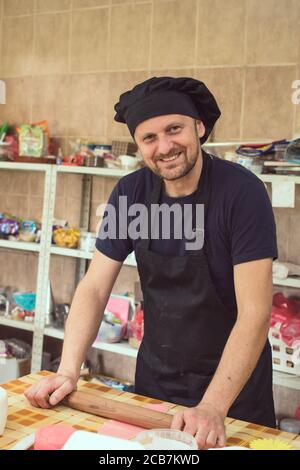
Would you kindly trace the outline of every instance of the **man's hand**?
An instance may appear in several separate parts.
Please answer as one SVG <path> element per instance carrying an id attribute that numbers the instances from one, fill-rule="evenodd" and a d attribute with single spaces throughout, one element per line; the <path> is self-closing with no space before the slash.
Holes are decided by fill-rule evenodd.
<path id="1" fill-rule="evenodd" d="M 32 386 L 24 392 L 24 394 L 31 404 L 36 407 L 49 408 L 55 405 L 61 401 L 64 397 L 72 392 L 76 388 L 77 380 L 75 378 L 61 374 L 55 374 L 55 375 L 45 378 L 40 381 Z"/>
<path id="2" fill-rule="evenodd" d="M 226 444 L 226 439 L 224 422 L 225 416 L 222 416 L 218 410 L 208 403 L 200 403 L 199 405 L 193 408 L 189 408 L 183 411 L 179 411 L 174 417 L 171 425 L 171 429 L 181 430 L 195 436 L 199 449 L 206 449 L 216 447 L 224 447 Z"/>

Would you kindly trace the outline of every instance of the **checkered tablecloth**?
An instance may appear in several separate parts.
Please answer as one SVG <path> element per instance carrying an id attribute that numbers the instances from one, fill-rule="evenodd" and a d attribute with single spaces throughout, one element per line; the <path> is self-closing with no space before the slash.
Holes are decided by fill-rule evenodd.
<path id="1" fill-rule="evenodd" d="M 108 419 L 75 410 L 65 406 L 60 405 L 50 409 L 35 408 L 30 405 L 23 394 L 26 389 L 44 376 L 51 374 L 45 370 L 36 374 L 31 374 L 1 385 L 8 392 L 9 400 L 8 418 L 4 434 L 0 439 L 0 449 L 9 449 L 26 436 L 35 432 L 38 428 L 52 424 L 68 424 L 79 430 L 84 430 L 92 432 L 97 432 L 105 424 L 109 421 Z M 291 444 L 294 449 L 300 450 L 300 436 L 277 430 L 237 420 L 226 418 L 226 423 L 227 445 L 241 446 L 248 447 L 251 440 L 258 438 L 264 438 L 281 439 Z M 102 392 L 108 398 L 123 402 L 129 403 L 143 407 L 149 407 L 149 405 L 165 405 L 168 413 L 174 415 L 181 407 L 173 404 L 167 403 L 126 392 L 119 391 L 105 386 L 94 384 L 80 380 L 78 384 L 78 389 L 82 391 L 86 390 L 90 393 L 95 394 Z"/>

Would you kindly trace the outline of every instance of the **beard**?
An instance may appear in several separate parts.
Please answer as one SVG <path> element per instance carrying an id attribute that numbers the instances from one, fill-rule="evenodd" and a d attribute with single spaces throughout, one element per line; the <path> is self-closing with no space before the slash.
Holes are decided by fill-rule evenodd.
<path id="1" fill-rule="evenodd" d="M 179 158 L 181 160 L 179 164 L 175 161 L 172 165 L 172 161 L 168 164 L 168 168 L 158 168 L 158 165 L 151 169 L 156 175 L 165 180 L 170 181 L 174 181 L 178 179 L 182 178 L 188 174 L 194 167 L 197 161 L 198 157 L 198 153 L 195 153 L 188 158 L 185 151 L 181 151 Z M 173 153 L 164 158 L 170 158 L 178 153 L 178 149 L 176 152 L 171 152 Z"/>
<path id="2" fill-rule="evenodd" d="M 200 143 L 197 131 L 196 122 L 195 124 L 195 139 L 191 151 L 190 155 L 187 155 L 185 147 L 178 146 L 171 151 L 168 155 L 158 155 L 155 159 L 156 165 L 153 165 L 153 168 L 150 168 L 156 175 L 168 181 L 174 181 L 178 179 L 182 178 L 192 171 L 198 159 L 200 152 Z M 167 168 L 159 167 L 159 163 L 158 163 L 160 159 L 167 159 L 173 157 L 179 153 L 181 153 L 179 157 L 178 161 L 171 162 L 167 164 Z"/>

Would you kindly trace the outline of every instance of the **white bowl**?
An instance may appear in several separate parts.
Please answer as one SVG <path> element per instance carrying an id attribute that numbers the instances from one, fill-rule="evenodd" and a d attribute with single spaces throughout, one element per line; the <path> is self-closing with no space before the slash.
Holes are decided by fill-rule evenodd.
<path id="1" fill-rule="evenodd" d="M 185 432 L 175 430 L 167 429 L 153 429 L 139 433 L 133 440 L 138 442 L 143 445 L 145 449 L 162 450 L 198 450 L 197 440 L 191 435 Z"/>

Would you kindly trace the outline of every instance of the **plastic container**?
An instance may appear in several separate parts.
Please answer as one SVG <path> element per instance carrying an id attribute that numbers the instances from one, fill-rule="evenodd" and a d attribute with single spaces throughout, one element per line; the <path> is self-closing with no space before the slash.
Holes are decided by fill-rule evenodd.
<path id="1" fill-rule="evenodd" d="M 280 330 L 280 323 L 270 327 L 269 332 L 269 339 L 271 346 L 272 350 L 272 354 L 273 370 L 279 371 L 300 376 L 300 346 L 295 347 L 289 346 L 282 340 Z"/>
<path id="2" fill-rule="evenodd" d="M 300 434 L 300 420 L 296 419 L 289 418 L 285 418 L 280 421 L 280 429 L 287 432 L 296 434 Z"/>
<path id="3" fill-rule="evenodd" d="M 35 293 L 25 292 L 23 293 L 17 292 L 12 295 L 14 301 L 18 306 L 27 311 L 32 311 L 35 309 L 36 301 L 36 295 Z"/>
<path id="4" fill-rule="evenodd" d="M 104 321 L 102 321 L 97 337 L 97 340 L 109 343 L 115 343 L 121 341 L 122 338 L 123 328 L 122 324 L 109 324 Z"/>
<path id="5" fill-rule="evenodd" d="M 137 168 L 139 162 L 137 158 L 127 155 L 120 155 L 119 158 L 121 162 L 122 168 L 126 170 L 132 170 Z"/>
<path id="6" fill-rule="evenodd" d="M 143 445 L 145 449 L 160 450 L 198 450 L 197 440 L 191 435 L 187 433 L 180 431 L 168 429 L 153 429 L 139 433 L 133 440 L 138 442 Z"/>
<path id="7" fill-rule="evenodd" d="M 88 252 L 92 252 L 95 250 L 96 236 L 94 233 L 90 232 L 81 232 L 80 235 L 80 250 L 86 251 Z"/>

